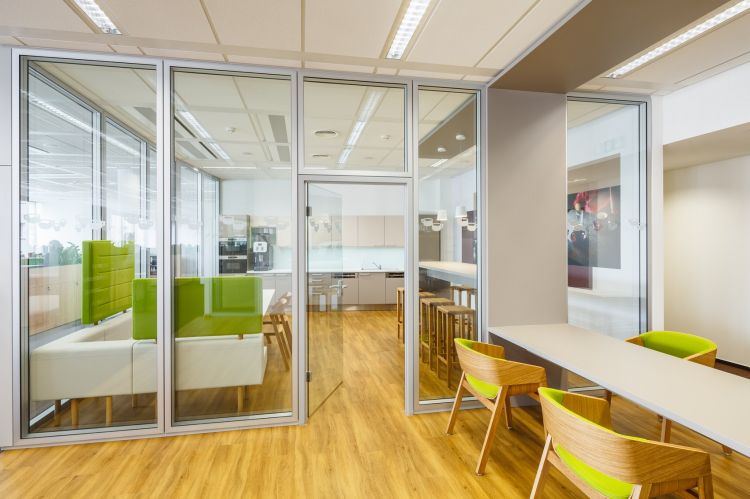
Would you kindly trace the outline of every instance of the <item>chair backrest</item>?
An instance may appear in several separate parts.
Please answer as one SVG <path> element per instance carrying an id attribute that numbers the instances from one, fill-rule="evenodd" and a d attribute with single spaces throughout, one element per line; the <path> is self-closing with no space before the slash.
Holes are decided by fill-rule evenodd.
<path id="1" fill-rule="evenodd" d="M 714 366 L 717 349 L 717 345 L 712 341 L 703 337 L 686 333 L 671 331 L 649 331 L 631 339 L 632 342 L 653 350 L 677 357 L 686 359 L 712 367 Z"/>
<path id="2" fill-rule="evenodd" d="M 81 323 L 86 324 L 92 324 L 118 313 L 129 309 L 132 305 L 132 283 L 134 276 L 134 242 L 128 242 L 121 246 L 117 246 L 109 240 L 90 240 L 82 242 L 82 310 Z"/>
<path id="3" fill-rule="evenodd" d="M 581 415 L 580 412 L 588 412 L 592 415 L 591 406 L 601 404 L 608 409 L 608 404 L 604 400 L 548 388 L 539 388 L 545 430 L 551 436 L 554 447 L 560 446 L 581 461 L 600 472 L 627 483 L 637 484 L 662 482 L 674 479 L 703 476 L 710 473 L 710 460 L 708 454 L 699 450 L 622 435 Z"/>
<path id="4" fill-rule="evenodd" d="M 483 382 L 499 386 L 504 386 L 528 384 L 537 384 L 546 385 L 546 373 L 544 368 L 527 364 L 515 362 L 504 359 L 504 350 L 502 346 L 483 343 L 466 339 L 456 338 L 455 343 L 460 364 L 464 372 Z"/>

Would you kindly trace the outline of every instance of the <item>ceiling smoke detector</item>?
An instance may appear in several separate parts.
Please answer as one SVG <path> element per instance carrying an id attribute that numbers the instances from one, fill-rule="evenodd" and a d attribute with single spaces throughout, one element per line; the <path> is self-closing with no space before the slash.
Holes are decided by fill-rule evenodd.
<path id="1" fill-rule="evenodd" d="M 321 130 L 317 130 L 313 132 L 316 137 L 330 139 L 330 138 L 334 138 L 338 136 L 338 132 L 334 130 L 325 129 Z"/>

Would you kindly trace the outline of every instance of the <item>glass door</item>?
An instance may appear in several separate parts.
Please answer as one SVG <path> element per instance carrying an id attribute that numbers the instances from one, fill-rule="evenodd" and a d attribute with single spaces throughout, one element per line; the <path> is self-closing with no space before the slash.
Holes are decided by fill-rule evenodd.
<path id="1" fill-rule="evenodd" d="M 342 301 L 344 286 L 341 277 L 343 269 L 343 253 L 341 231 L 336 229 L 342 226 L 342 194 L 327 189 L 324 183 L 307 182 L 306 187 L 307 208 L 306 212 L 307 326 L 308 384 L 308 415 L 312 415 L 336 390 L 343 382 L 343 331 Z"/>

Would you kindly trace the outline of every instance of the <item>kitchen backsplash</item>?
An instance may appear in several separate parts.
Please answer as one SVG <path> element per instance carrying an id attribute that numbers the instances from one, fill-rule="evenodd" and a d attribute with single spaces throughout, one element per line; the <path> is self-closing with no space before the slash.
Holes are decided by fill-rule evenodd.
<path id="1" fill-rule="evenodd" d="M 374 262 L 384 269 L 392 270 L 404 270 L 405 253 L 403 248 L 375 248 L 346 247 L 334 250 L 322 248 L 316 248 L 312 250 L 311 258 L 316 267 L 322 269 L 337 268 L 343 257 L 343 269 L 348 270 L 359 270 L 363 268 L 370 269 L 374 268 Z M 291 269 L 292 253 L 290 248 L 276 248 L 274 250 L 274 268 L 280 270 Z"/>

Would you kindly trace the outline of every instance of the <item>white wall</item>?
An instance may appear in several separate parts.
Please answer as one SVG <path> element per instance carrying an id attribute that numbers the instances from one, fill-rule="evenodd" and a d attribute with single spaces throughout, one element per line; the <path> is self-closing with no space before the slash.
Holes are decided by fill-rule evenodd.
<path id="1" fill-rule="evenodd" d="M 665 239 L 665 329 L 689 332 L 710 338 L 718 344 L 718 358 L 750 366 L 750 232 L 748 224 L 750 209 L 750 155 L 714 163 L 668 171 L 664 174 Z"/>
<path id="2" fill-rule="evenodd" d="M 748 97 L 750 86 L 750 62 L 676 91 L 663 97 L 663 140 L 665 144 L 750 122 L 750 101 Z"/>
<path id="3" fill-rule="evenodd" d="M 12 201 L 11 188 L 12 184 L 11 171 L 11 125 L 12 121 L 11 104 L 12 95 L 11 82 L 11 48 L 0 46 L 0 198 L 2 205 L 0 212 L 0 241 L 4 241 L 0 248 L 0 275 L 5 276 L 0 283 L 0 352 L 0 447 L 12 445 L 12 319 L 13 315 L 12 298 L 12 278 L 11 225 Z"/>

